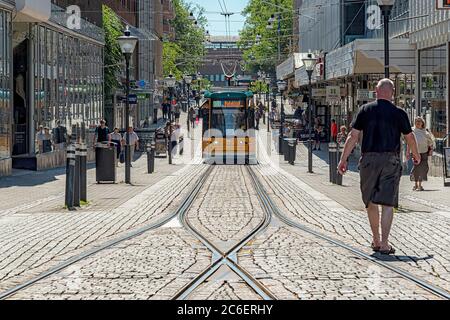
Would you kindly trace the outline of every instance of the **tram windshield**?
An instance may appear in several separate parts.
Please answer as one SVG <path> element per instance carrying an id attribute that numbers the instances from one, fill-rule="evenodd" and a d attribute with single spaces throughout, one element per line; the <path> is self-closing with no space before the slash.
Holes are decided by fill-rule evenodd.
<path id="1" fill-rule="evenodd" d="M 235 136 L 237 131 L 246 131 L 245 108 L 237 109 L 229 109 L 213 109 L 212 112 L 211 127 L 222 132 L 224 137 L 227 136 Z"/>

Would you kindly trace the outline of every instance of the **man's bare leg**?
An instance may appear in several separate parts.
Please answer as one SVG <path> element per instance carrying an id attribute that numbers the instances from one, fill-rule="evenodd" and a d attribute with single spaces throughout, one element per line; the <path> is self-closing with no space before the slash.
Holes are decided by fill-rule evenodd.
<path id="1" fill-rule="evenodd" d="M 373 238 L 373 245 L 378 248 L 381 244 L 380 239 L 380 232 L 379 228 L 380 224 L 380 219 L 379 206 L 372 203 L 370 203 L 368 209 L 367 209 L 370 225 L 372 230 Z"/>
<path id="2" fill-rule="evenodd" d="M 390 249 L 389 241 L 389 237 L 393 221 L 394 213 L 394 208 L 392 207 L 383 206 L 382 209 L 381 225 L 382 233 L 381 250 L 384 251 L 389 251 Z"/>

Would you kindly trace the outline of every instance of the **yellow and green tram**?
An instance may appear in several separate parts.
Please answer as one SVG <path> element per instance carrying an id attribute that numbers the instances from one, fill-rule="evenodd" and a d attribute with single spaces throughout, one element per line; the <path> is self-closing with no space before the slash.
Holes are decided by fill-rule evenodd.
<path id="1" fill-rule="evenodd" d="M 256 146 L 255 123 L 255 110 L 252 92 L 236 91 L 228 88 L 221 90 L 216 90 L 213 92 L 206 92 L 204 96 L 206 101 L 202 106 L 203 128 L 203 157 L 206 163 L 215 164 L 256 164 Z"/>

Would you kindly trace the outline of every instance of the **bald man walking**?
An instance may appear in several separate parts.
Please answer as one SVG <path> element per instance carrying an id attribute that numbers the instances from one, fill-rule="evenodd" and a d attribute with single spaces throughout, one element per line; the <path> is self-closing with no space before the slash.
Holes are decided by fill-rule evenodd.
<path id="1" fill-rule="evenodd" d="M 392 102 L 394 94 L 394 83 L 389 79 L 382 79 L 376 87 L 377 101 L 361 107 L 352 125 L 353 129 L 348 136 L 338 169 L 341 174 L 345 174 L 348 169 L 348 158 L 358 142 L 361 134 L 363 134 L 362 149 L 362 156 L 360 162 L 360 173 L 362 197 L 367 210 L 373 235 L 372 250 L 384 254 L 395 254 L 395 250 L 389 243 L 389 237 L 393 220 L 394 208 L 398 206 L 399 185 L 402 173 L 402 167 L 400 158 L 401 146 L 401 135 L 403 134 L 408 145 L 412 151 L 415 164 L 419 164 L 421 158 L 418 150 L 417 143 L 410 124 L 407 113 L 403 110 L 395 106 Z M 380 205 L 381 207 L 381 237 L 380 234 Z"/>

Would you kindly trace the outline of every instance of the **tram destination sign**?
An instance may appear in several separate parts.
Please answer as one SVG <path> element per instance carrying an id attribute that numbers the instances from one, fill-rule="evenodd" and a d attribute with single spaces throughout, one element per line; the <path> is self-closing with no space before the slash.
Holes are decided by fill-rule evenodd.
<path id="1" fill-rule="evenodd" d="M 215 100 L 217 101 L 213 101 L 213 108 L 241 108 L 245 107 L 245 101 L 241 100 Z"/>

